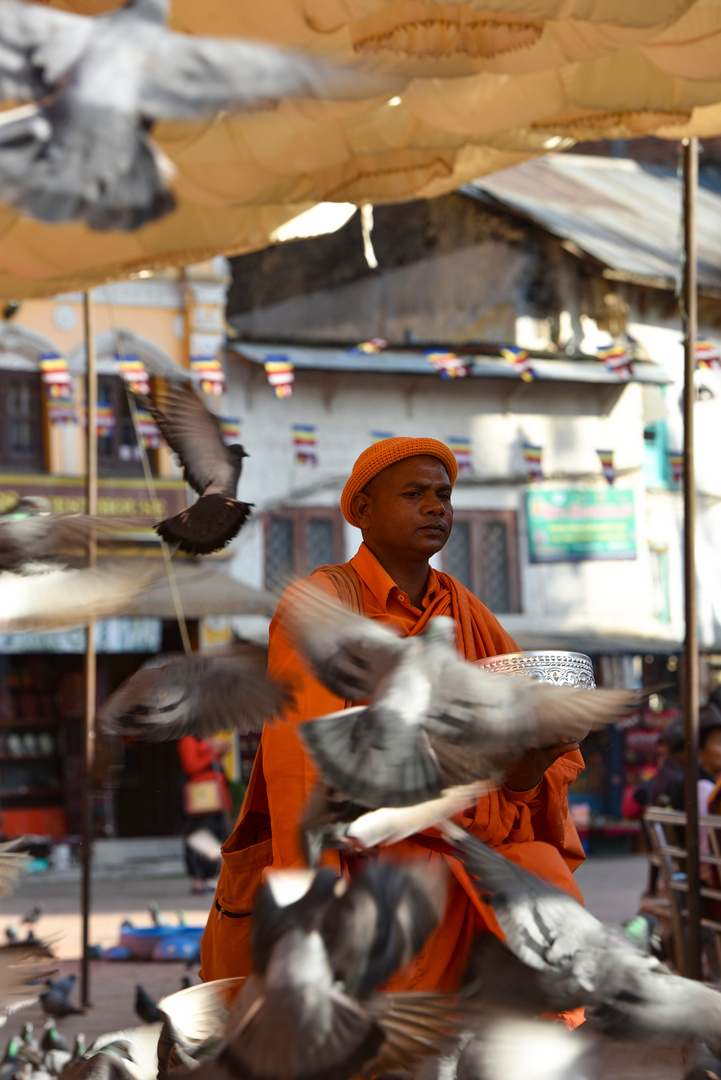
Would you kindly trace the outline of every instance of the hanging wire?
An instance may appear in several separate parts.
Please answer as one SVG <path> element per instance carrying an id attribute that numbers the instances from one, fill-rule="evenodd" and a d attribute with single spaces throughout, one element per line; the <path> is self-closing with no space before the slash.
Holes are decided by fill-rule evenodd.
<path id="1" fill-rule="evenodd" d="M 163 538 L 159 537 L 160 545 L 184 652 L 189 655 L 192 650 L 187 624 L 178 587 L 175 571 L 169 546 Z M 127 383 L 124 380 L 124 385 L 142 465 L 147 492 L 154 508 L 157 498 L 156 489 L 144 441 L 140 432 L 136 405 L 134 397 Z M 115 355 L 127 359 L 118 326 L 112 301 L 106 298 L 105 302 L 107 307 L 115 342 Z"/>

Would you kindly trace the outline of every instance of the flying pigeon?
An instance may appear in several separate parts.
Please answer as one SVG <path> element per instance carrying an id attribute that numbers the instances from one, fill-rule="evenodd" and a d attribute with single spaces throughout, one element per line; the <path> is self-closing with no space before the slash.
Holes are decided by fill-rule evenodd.
<path id="1" fill-rule="evenodd" d="M 189 986 L 158 1001 L 158 1007 L 162 1015 L 162 1027 L 158 1041 L 158 1080 L 162 1080 L 178 1071 L 186 1072 L 208 1058 L 216 1056 L 224 1041 L 224 1033 L 230 1010 L 245 980 L 242 976 Z"/>
<path id="2" fill-rule="evenodd" d="M 447 789 L 440 798 L 406 807 L 384 807 L 370 811 L 330 788 L 321 781 L 312 791 L 300 827 L 302 847 L 309 867 L 317 867 L 324 849 L 338 849 L 348 852 L 366 852 L 376 847 L 395 844 L 408 837 L 426 830 L 460 813 L 496 787 L 493 783 L 482 781 Z M 192 835 L 185 840 L 190 843 Z"/>
<path id="3" fill-rule="evenodd" d="M 81 626 L 91 620 L 113 616 L 121 612 L 132 598 L 158 579 L 158 570 L 152 566 L 128 566 L 118 561 L 105 563 L 86 569 L 72 569 L 44 564 L 28 564 L 27 569 L 33 571 L 21 574 L 7 571 L 0 572 L 0 632 L 13 632 L 25 630 L 55 630 Z"/>
<path id="4" fill-rule="evenodd" d="M 637 690 L 582 690 L 488 672 L 461 659 L 455 649 L 456 628 L 452 618 L 435 617 L 422 635 L 402 638 L 383 625 L 347 610 L 308 584 L 298 583 L 281 617 L 282 624 L 314 673 L 335 695 L 358 702 L 370 697 L 370 705 L 349 709 L 300 724 L 298 729 L 327 783 L 360 804 L 373 808 L 410 805 L 439 797 L 447 787 L 483 779 L 501 779 L 509 756 L 565 741 L 579 740 L 591 729 L 610 723 L 637 703 Z"/>
<path id="5" fill-rule="evenodd" d="M 714 1052 L 721 1052 L 721 993 L 701 983 L 671 973 L 655 958 L 639 951 L 622 929 L 603 924 L 570 896 L 516 864 L 449 821 L 439 826 L 458 854 L 484 901 L 491 905 L 508 947 L 495 939 L 478 941 L 485 948 L 484 961 L 478 965 L 478 996 L 485 1006 L 491 1000 L 499 1007 L 514 1007 L 533 1012 L 560 1012 L 586 1005 L 586 1020 L 593 1029 L 618 1038 L 673 1044 L 696 1040 L 705 1043 Z M 483 988 L 484 972 L 489 986 Z"/>
<path id="6" fill-rule="evenodd" d="M 244 644 L 235 650 L 223 650 L 222 656 L 214 653 L 158 656 L 147 662 L 113 693 L 101 708 L 99 719 L 102 730 L 110 734 L 120 734 L 147 741 L 175 740 L 187 735 L 203 738 L 223 730 L 238 729 L 244 732 L 259 731 L 263 722 L 279 715 L 289 700 L 288 691 L 265 675 L 266 648 Z"/>
<path id="7" fill-rule="evenodd" d="M 143 408 L 150 412 L 167 444 L 176 454 L 184 469 L 184 479 L 200 497 L 196 503 L 156 525 L 156 531 L 168 544 L 178 544 L 180 550 L 190 554 L 208 554 L 221 549 L 237 535 L 250 513 L 251 505 L 237 499 L 236 495 L 244 458 L 248 456 L 241 444 L 224 445 L 218 418 L 208 410 L 190 385 L 171 383 L 162 410 L 146 397 L 136 395 Z"/>
<path id="8" fill-rule="evenodd" d="M 580 1032 L 569 1032 L 563 1025 L 553 1022 L 541 1022 L 508 1017 L 495 1019 L 483 1025 L 482 1032 L 467 1041 L 460 1054 L 456 1071 L 456 1080 L 530 1080 L 595 1080 L 600 1074 L 599 1056 L 593 1041 Z"/>
<path id="9" fill-rule="evenodd" d="M 85 547 L 92 536 L 130 527 L 135 523 L 133 519 L 75 514 L 51 514 L 49 501 L 43 497 L 24 497 L 10 510 L 0 516 L 0 570 L 21 572 L 28 564 L 56 558 L 59 554 L 69 548 Z"/>
<path id="10" fill-rule="evenodd" d="M 280 871 L 269 874 L 258 894 L 251 924 L 251 953 L 255 972 L 242 989 L 227 1021 L 226 1045 L 216 1059 L 201 1066 L 196 1080 L 244 1076 L 244 1080 L 323 1077 L 333 1080 L 389 1072 L 437 1051 L 457 1034 L 459 1023 L 456 998 L 441 995 L 376 993 L 375 986 L 412 955 L 436 925 L 442 910 L 445 889 L 423 871 L 380 864 L 348 883 L 330 871 Z"/>
<path id="11" fill-rule="evenodd" d="M 0 114 L 0 199 L 29 216 L 50 223 L 81 220 L 94 229 L 133 230 L 172 211 L 176 203 L 167 185 L 172 167 L 151 140 L 150 131 L 156 121 L 191 119 L 253 106 L 289 96 L 320 98 L 383 91 L 381 85 L 363 87 L 360 74 L 331 68 L 318 59 L 263 43 L 199 37 L 170 32 L 165 26 L 169 5 L 167 0 L 132 0 L 113 12 L 90 18 L 44 5 L 5 0 L 0 3 L 0 97 L 18 102 L 37 102 Z"/>

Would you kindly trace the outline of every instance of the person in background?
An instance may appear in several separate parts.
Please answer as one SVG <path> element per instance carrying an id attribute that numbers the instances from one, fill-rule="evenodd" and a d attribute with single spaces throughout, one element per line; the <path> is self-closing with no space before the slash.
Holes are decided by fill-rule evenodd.
<path id="1" fill-rule="evenodd" d="M 218 860 L 212 861 L 188 845 L 187 838 L 190 834 L 202 829 L 207 829 L 222 843 L 227 834 L 227 817 L 232 805 L 227 782 L 221 759 L 230 747 L 230 740 L 224 736 L 202 739 L 187 735 L 178 741 L 177 748 L 182 768 L 187 781 L 213 781 L 217 784 L 221 809 L 206 813 L 189 813 L 185 804 L 183 812 L 183 833 L 186 840 L 184 852 L 187 872 L 191 880 L 191 894 L 198 895 L 215 891 L 219 866 Z"/>

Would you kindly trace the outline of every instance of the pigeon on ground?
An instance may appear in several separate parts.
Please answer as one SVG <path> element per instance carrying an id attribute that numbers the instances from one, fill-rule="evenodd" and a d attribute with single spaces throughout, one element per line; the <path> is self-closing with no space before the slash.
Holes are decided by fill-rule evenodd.
<path id="1" fill-rule="evenodd" d="M 200 497 L 196 503 L 170 518 L 165 519 L 156 526 L 156 532 L 169 544 L 177 544 L 180 550 L 193 555 L 208 554 L 221 549 L 235 537 L 249 516 L 252 505 L 238 500 L 236 496 L 244 458 L 248 456 L 241 444 L 224 444 L 218 418 L 207 409 L 189 384 L 170 383 L 161 411 L 147 396 L 135 395 L 143 408 L 150 412 L 168 446 L 175 452 L 184 470 L 183 478 Z"/>
<path id="2" fill-rule="evenodd" d="M 137 525 L 134 519 L 97 516 L 81 514 L 53 514 L 43 505 L 50 501 L 35 497 L 24 497 L 9 511 L 0 515 L 0 570 L 21 572 L 29 563 L 51 561 L 68 549 L 85 548 L 90 538 Z M 0 66 L 2 53 L 0 44 Z"/>
<path id="3" fill-rule="evenodd" d="M 14 924 L 8 924 L 5 931 L 7 940 L 9 944 L 15 944 L 19 939 L 19 932 L 17 926 Z"/>
<path id="4" fill-rule="evenodd" d="M 167 185 L 172 167 L 149 137 L 154 122 L 197 118 L 277 100 L 285 96 L 310 97 L 346 96 L 385 89 L 353 74 L 334 69 L 315 58 L 260 42 L 207 38 L 170 32 L 165 25 L 169 7 L 167 0 L 131 0 L 122 8 L 91 18 L 38 4 L 4 0 L 0 5 L 0 96 L 10 100 L 38 102 L 15 109 L 0 116 L 0 199 L 29 216 L 46 222 L 83 221 L 92 229 L 133 230 L 172 211 L 176 202 Z"/>
<path id="5" fill-rule="evenodd" d="M 138 1080 L 138 1075 L 134 1068 L 135 1061 L 132 1055 L 130 1044 L 120 1037 L 101 1046 L 97 1045 L 104 1036 L 94 1042 L 92 1047 L 78 1057 L 71 1060 L 63 1069 L 62 1074 L 63 1080 Z M 154 1073 L 148 1070 L 142 1080 L 152 1080 Z M 124 1033 L 112 1033 L 119 1036 Z"/>
<path id="6" fill-rule="evenodd" d="M 61 1019 L 70 1015 L 83 1015 L 83 1010 L 76 1007 L 69 1001 L 69 995 L 76 980 L 76 976 L 70 975 L 56 983 L 48 983 L 48 989 L 39 997 L 43 1009 L 47 1015 Z"/>
<path id="7" fill-rule="evenodd" d="M 85 1036 L 83 1032 L 78 1032 L 75 1036 L 73 1051 L 73 1058 L 77 1059 L 83 1056 L 86 1051 L 86 1047 Z"/>
<path id="8" fill-rule="evenodd" d="M 429 994 L 380 994 L 374 988 L 416 952 L 437 924 L 445 897 L 445 883 L 429 874 L 427 865 L 403 868 L 381 862 L 348 883 L 329 870 L 271 872 L 258 893 L 251 924 L 251 951 L 254 973 L 241 990 L 226 1027 L 227 1044 L 216 1059 L 201 1066 L 195 1080 L 243 1076 L 245 1080 L 324 1077 L 335 1080 L 390 1072 L 439 1050 L 456 1036 L 460 1021 L 455 997 Z"/>
<path id="9" fill-rule="evenodd" d="M 162 1015 L 155 1002 L 140 984 L 137 984 L 134 1005 L 134 1009 L 138 1017 L 146 1024 L 153 1024 L 162 1021 Z"/>
<path id="10" fill-rule="evenodd" d="M 158 569 L 150 565 L 141 567 L 124 565 L 117 560 L 86 569 L 72 569 L 41 563 L 28 564 L 26 568 L 29 572 L 21 574 L 7 571 L 0 572 L 0 632 L 14 632 L 28 630 L 54 630 L 80 626 L 94 619 L 109 617 L 120 613 L 134 596 L 148 588 L 159 576 Z"/>
<path id="11" fill-rule="evenodd" d="M 25 913 L 22 920 L 23 924 L 35 924 L 38 922 L 44 911 L 44 907 L 42 903 L 34 905 L 34 907 Z"/>
<path id="12" fill-rule="evenodd" d="M 60 1050 L 70 1053 L 70 1047 L 65 1037 L 58 1030 L 56 1020 L 52 1017 L 45 1022 L 43 1035 L 41 1039 L 40 1046 L 41 1050 L 46 1053 L 52 1050 Z"/>
<path id="13" fill-rule="evenodd" d="M 448 787 L 483 779 L 501 780 L 509 758 L 530 749 L 583 738 L 590 729 L 603 727 L 638 703 L 637 690 L 582 690 L 489 672 L 463 660 L 455 650 L 456 632 L 452 618 L 436 616 L 422 635 L 403 638 L 377 622 L 347 610 L 307 583 L 298 583 L 279 616 L 283 626 L 316 676 L 334 693 L 348 701 L 371 700 L 369 705 L 349 709 L 300 724 L 298 729 L 326 782 L 358 803 L 368 807 L 405 806 L 437 798 Z"/>
<path id="14" fill-rule="evenodd" d="M 408 807 L 385 807 L 370 811 L 330 788 L 321 781 L 312 791 L 300 827 L 302 845 L 308 866 L 315 867 L 319 865 L 321 853 L 328 849 L 364 853 L 376 847 L 394 844 L 408 837 L 421 832 L 457 815 L 495 788 L 494 784 L 482 781 L 447 789 L 440 798 Z"/>
<path id="15" fill-rule="evenodd" d="M 163 912 L 161 910 L 157 902 L 153 900 L 148 902 L 147 906 L 154 926 L 159 927 L 167 927 L 171 925 L 169 917 Z"/>
<path id="16" fill-rule="evenodd" d="M 32 1022 L 25 1022 L 22 1027 L 21 1032 L 21 1038 L 24 1050 L 37 1053 L 39 1050 L 39 1045 L 34 1033 L 34 1026 Z"/>
<path id="17" fill-rule="evenodd" d="M 266 675 L 267 650 L 263 647 L 244 644 L 237 649 L 223 650 L 223 654 L 162 655 L 152 658 L 120 686 L 104 703 L 99 714 L 99 726 L 106 734 L 130 736 L 135 739 L 151 741 L 177 740 L 187 735 L 203 738 L 224 730 L 259 731 L 264 722 L 280 715 L 291 699 L 289 691 Z"/>
<path id="18" fill-rule="evenodd" d="M 451 822 L 440 826 L 485 900 L 491 905 L 508 947 L 488 934 L 479 939 L 474 964 L 478 982 L 469 981 L 468 996 L 483 1004 L 535 1013 L 567 1011 L 585 1005 L 588 1028 L 619 1038 L 674 1044 L 694 1040 L 705 1042 L 713 1052 L 721 1052 L 721 992 L 668 971 L 656 958 L 640 952 L 621 928 L 603 924 L 573 898 L 508 859 Z"/>
<path id="19" fill-rule="evenodd" d="M 559 1023 L 504 1018 L 495 1020 L 483 1025 L 482 1033 L 471 1038 L 462 1049 L 457 1065 L 456 1080 L 529 1080 L 595 1080 L 600 1074 L 599 1056 L 593 1042 L 581 1032 L 571 1032 Z"/>

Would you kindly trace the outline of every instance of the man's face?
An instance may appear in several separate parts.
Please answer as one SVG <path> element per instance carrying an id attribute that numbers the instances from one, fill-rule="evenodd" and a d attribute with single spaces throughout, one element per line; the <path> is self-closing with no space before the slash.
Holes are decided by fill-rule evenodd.
<path id="1" fill-rule="evenodd" d="M 371 480 L 364 491 L 355 496 L 353 508 L 365 539 L 374 549 L 404 553 L 410 557 L 427 559 L 442 549 L 450 534 L 453 517 L 450 479 L 442 462 L 435 457 L 423 455 L 407 458 L 388 467 Z"/>

